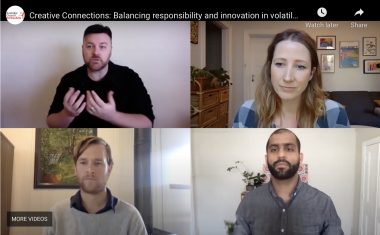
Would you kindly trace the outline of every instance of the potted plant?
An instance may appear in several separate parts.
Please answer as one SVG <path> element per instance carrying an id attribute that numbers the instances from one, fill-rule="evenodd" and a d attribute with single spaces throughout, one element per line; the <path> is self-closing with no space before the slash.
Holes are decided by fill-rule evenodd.
<path id="1" fill-rule="evenodd" d="M 231 235 L 233 234 L 234 226 L 234 222 L 229 221 L 225 220 L 224 222 L 227 230 L 227 235 Z"/>
<path id="2" fill-rule="evenodd" d="M 208 71 L 211 73 L 219 80 L 221 88 L 222 87 L 229 87 L 227 86 L 232 85 L 232 83 L 230 83 L 230 76 L 229 76 L 227 71 L 222 68 L 219 69 L 211 70 Z"/>
<path id="3" fill-rule="evenodd" d="M 256 175 L 253 171 L 248 171 L 246 167 L 242 161 L 236 161 L 234 165 L 230 167 L 227 168 L 227 171 L 232 172 L 230 171 L 236 170 L 240 172 L 243 177 L 242 179 L 243 181 L 246 185 L 246 189 L 247 191 L 251 191 L 257 187 L 261 186 L 265 181 L 266 174 L 257 173 Z"/>
<path id="4" fill-rule="evenodd" d="M 191 90 L 194 91 L 199 91 L 206 90 L 210 88 L 211 79 L 214 78 L 214 75 L 209 72 L 209 71 L 205 69 L 201 69 L 194 66 L 191 66 Z"/>

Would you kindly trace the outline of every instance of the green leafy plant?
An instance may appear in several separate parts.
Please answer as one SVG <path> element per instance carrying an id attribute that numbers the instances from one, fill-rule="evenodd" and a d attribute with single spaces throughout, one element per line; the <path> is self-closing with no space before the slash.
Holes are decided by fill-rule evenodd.
<path id="1" fill-rule="evenodd" d="M 215 76 L 213 74 L 209 72 L 206 68 L 202 69 L 198 68 L 194 66 L 191 66 L 191 81 L 194 81 L 196 77 L 197 78 L 204 78 L 211 79 Z"/>
<path id="2" fill-rule="evenodd" d="M 219 69 L 211 70 L 208 71 L 212 74 L 219 79 L 221 87 L 225 87 L 233 84 L 231 83 L 230 82 L 230 76 L 229 76 L 227 71 L 222 68 Z"/>
<path id="3" fill-rule="evenodd" d="M 229 221 L 225 220 L 224 223 L 227 229 L 227 234 L 229 235 L 233 233 L 234 227 L 234 222 Z"/>
<path id="4" fill-rule="evenodd" d="M 253 188 L 255 188 L 262 185 L 265 181 L 266 174 L 257 173 L 256 175 L 253 171 L 248 171 L 246 167 L 242 161 L 236 161 L 234 165 L 230 167 L 227 168 L 227 171 L 231 172 L 234 170 L 240 172 L 243 177 L 243 181 L 246 185 L 247 186 L 253 186 Z"/>
<path id="5" fill-rule="evenodd" d="M 217 78 L 207 70 L 205 69 L 201 69 L 194 66 L 191 66 L 191 70 L 190 75 L 192 87 L 191 88 L 192 91 L 205 90 L 213 88 L 211 84 L 211 83 L 214 78 L 217 79 Z"/>
<path id="6" fill-rule="evenodd" d="M 194 66 L 191 66 L 191 81 L 193 82 L 197 79 L 202 78 L 207 79 L 210 83 L 214 78 L 216 81 L 217 85 L 214 86 L 217 87 L 226 87 L 230 85 L 232 85 L 232 83 L 230 83 L 230 76 L 229 76 L 227 71 L 222 68 L 218 69 L 210 70 L 209 68 L 205 67 L 202 69 L 198 68 Z"/>

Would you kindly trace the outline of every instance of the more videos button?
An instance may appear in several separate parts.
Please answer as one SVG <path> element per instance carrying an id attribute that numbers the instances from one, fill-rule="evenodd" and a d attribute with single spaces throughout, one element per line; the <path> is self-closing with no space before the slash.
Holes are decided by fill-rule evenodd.
<path id="1" fill-rule="evenodd" d="M 42 226 L 40 227 L 52 226 L 52 212 L 48 211 L 33 211 L 23 212 L 17 211 L 19 212 L 8 212 L 7 215 L 7 222 L 8 226 Z"/>

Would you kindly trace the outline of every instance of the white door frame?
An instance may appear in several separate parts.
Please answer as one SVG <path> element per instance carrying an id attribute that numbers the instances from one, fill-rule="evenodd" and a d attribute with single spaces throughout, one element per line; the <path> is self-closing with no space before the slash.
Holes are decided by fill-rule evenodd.
<path id="1" fill-rule="evenodd" d="M 250 90 L 251 86 L 252 75 L 250 70 L 251 66 L 249 64 L 250 61 L 252 56 L 250 52 L 251 52 L 250 40 L 253 38 L 258 37 L 265 37 L 272 38 L 276 35 L 275 34 L 265 33 L 261 33 L 256 30 L 245 30 L 244 33 L 244 51 L 243 49 L 244 57 L 244 65 L 243 63 L 244 69 L 243 74 L 244 84 L 243 82 L 244 88 L 244 100 L 252 99 Z M 257 75 L 255 79 L 260 79 Z"/>
<path id="2" fill-rule="evenodd" d="M 368 159 L 367 156 L 367 147 L 375 144 L 379 144 L 379 150 L 380 148 L 380 137 L 379 137 L 363 142 L 362 147 L 362 168 L 361 185 L 360 202 L 360 206 L 359 229 L 359 234 L 362 235 L 366 235 L 366 234 L 363 227 L 365 222 L 364 219 L 364 206 L 365 198 L 364 198 L 367 194 L 369 192 L 366 192 L 365 183 L 370 180 L 365 178 L 365 177 L 370 177 L 364 173 L 367 171 L 366 167 Z M 380 185 L 379 187 L 380 179 L 380 155 L 377 160 L 377 165 L 378 169 L 376 177 L 377 185 L 376 191 L 375 214 L 375 234 L 373 235 L 379 235 L 380 233 Z M 376 225 L 377 222 L 377 227 Z"/>

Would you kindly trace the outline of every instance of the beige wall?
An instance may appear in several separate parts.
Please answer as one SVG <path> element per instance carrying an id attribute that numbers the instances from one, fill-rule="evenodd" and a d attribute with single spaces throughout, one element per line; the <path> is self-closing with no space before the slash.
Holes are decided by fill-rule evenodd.
<path id="1" fill-rule="evenodd" d="M 192 129 L 192 157 L 194 198 L 196 231 L 200 234 L 225 234 L 224 220 L 234 221 L 237 207 L 240 201 L 240 194 L 244 189 L 244 185 L 239 174 L 235 172 L 226 172 L 227 167 L 232 166 L 235 161 L 239 160 L 244 162 L 250 170 L 257 172 L 262 171 L 262 167 L 265 162 L 265 144 L 270 134 L 274 131 L 270 129 L 214 129 L 210 130 Z M 358 154 L 362 140 L 375 136 L 380 136 L 380 129 L 294 129 L 301 142 L 301 151 L 304 155 L 304 161 L 309 167 L 309 184 L 328 194 L 332 199 L 342 222 L 342 228 L 346 234 L 358 234 L 360 176 L 361 172 L 358 166 L 362 156 Z"/>
<path id="2" fill-rule="evenodd" d="M 12 191 L 12 211 L 46 211 L 57 202 L 70 197 L 76 193 L 76 189 L 33 189 L 34 171 L 35 147 L 35 129 L 11 129 L 3 128 L 1 130 L 8 139 L 14 144 L 15 148 Z M 133 204 L 134 202 L 134 173 L 133 162 L 134 140 L 133 129 L 97 129 L 99 137 L 103 138 L 110 144 L 114 160 L 114 166 L 107 186 L 111 189 L 112 193 L 120 199 Z M 11 235 L 26 234 L 34 235 L 41 234 L 42 228 L 24 227 L 11 227 Z"/>
<path id="3" fill-rule="evenodd" d="M 46 117 L 57 86 L 63 75 L 83 65 L 81 49 L 83 33 L 86 27 L 99 22 L 25 22 L 16 26 L 5 21 L 1 23 L 1 104 L 3 112 L 1 114 L 1 127 L 46 127 Z M 113 49 L 111 59 L 114 63 L 130 67 L 140 75 L 151 97 L 155 116 L 155 127 L 190 127 L 190 98 L 189 91 L 190 87 L 189 78 L 190 50 L 189 37 L 190 31 L 189 22 L 139 22 L 107 21 L 102 23 L 110 27 L 113 33 Z"/>
<path id="4" fill-rule="evenodd" d="M 206 61 L 206 52 L 205 54 L 206 48 L 206 25 L 204 21 L 200 21 L 199 23 L 198 30 L 198 43 L 196 44 L 191 43 L 191 48 L 190 46 L 191 52 L 191 65 L 196 67 L 201 68 L 205 67 Z"/>

